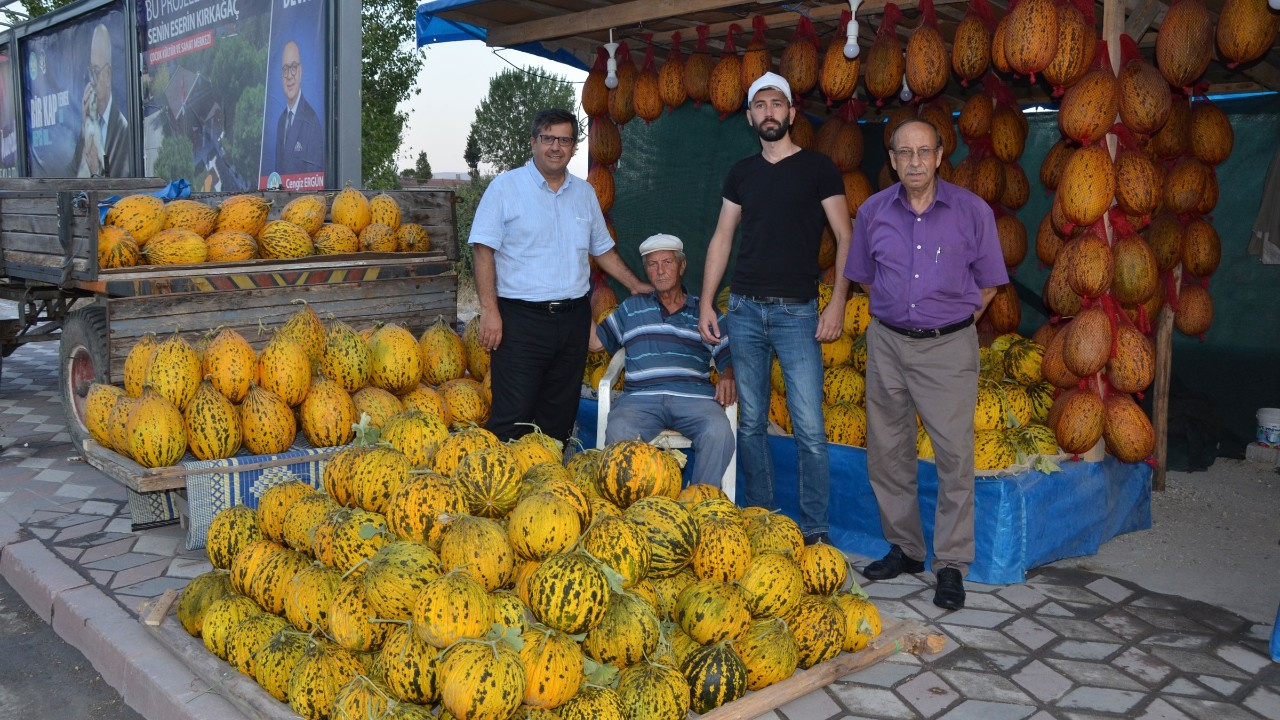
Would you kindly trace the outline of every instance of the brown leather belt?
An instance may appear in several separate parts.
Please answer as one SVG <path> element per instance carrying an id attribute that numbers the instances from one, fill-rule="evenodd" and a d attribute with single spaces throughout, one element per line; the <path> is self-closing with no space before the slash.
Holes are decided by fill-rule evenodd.
<path id="1" fill-rule="evenodd" d="M 906 328 L 898 327 L 887 323 L 877 318 L 878 322 L 885 328 L 901 335 L 915 339 L 936 338 L 959 331 L 972 325 L 974 321 L 973 316 L 968 316 L 964 320 L 948 325 L 932 329 Z"/>

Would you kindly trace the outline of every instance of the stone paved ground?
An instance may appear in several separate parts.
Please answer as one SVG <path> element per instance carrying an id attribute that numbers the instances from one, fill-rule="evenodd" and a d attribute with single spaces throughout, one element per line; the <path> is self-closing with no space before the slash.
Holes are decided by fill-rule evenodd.
<path id="1" fill-rule="evenodd" d="M 987 720 L 1121 718 L 1220 720 L 1280 717 L 1280 667 L 1266 655 L 1271 626 L 1252 623 L 1214 606 L 1146 591 L 1132 584 L 1079 570 L 1049 567 L 1032 571 L 1027 583 L 1005 586 L 969 585 L 968 606 L 950 614 L 932 606 L 932 575 L 924 574 L 864 585 L 884 615 L 924 620 L 949 638 L 942 653 L 921 658 L 901 654 L 791 703 L 766 716 L 791 720 L 934 718 Z M 0 435 L 14 440 L 0 455 L 0 511 L 65 562 L 67 569 L 135 617 L 140 603 L 210 568 L 201 551 L 185 551 L 182 531 L 176 526 L 133 532 L 123 488 L 79 459 L 66 434 L 57 395 L 56 345 L 28 344 L 5 361 L 0 386 Z"/>

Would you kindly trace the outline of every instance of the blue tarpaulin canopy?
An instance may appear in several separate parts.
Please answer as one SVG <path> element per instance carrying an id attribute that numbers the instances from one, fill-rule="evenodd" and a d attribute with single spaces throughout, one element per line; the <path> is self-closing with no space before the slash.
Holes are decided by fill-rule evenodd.
<path id="1" fill-rule="evenodd" d="M 681 2 L 649 2 L 633 0 L 605 3 L 595 0 L 557 0 L 543 3 L 526 0 L 432 0 L 419 4 L 416 14 L 417 45 L 476 39 L 519 50 L 585 70 L 594 59 L 594 49 L 610 40 L 626 44 L 637 54 L 651 34 L 655 49 L 670 49 L 674 33 L 681 33 L 686 42 L 692 42 L 695 28 L 705 27 L 713 41 L 719 42 L 736 23 L 743 45 L 757 15 L 766 22 L 762 38 L 773 57 L 777 57 L 791 40 L 801 18 L 812 23 L 821 44 L 843 40 L 840 18 L 850 9 L 847 0 L 817 0 L 800 4 L 775 0 L 704 0 Z M 1210 94 L 1250 92 L 1266 89 L 1280 91 L 1280 40 L 1274 40 L 1262 59 L 1232 69 L 1222 62 L 1211 63 L 1201 79 Z M 861 48 L 869 48 L 886 4 L 870 3 L 858 9 Z M 1009 85 L 1022 106 L 1048 102 L 1042 86 L 1018 81 Z M 961 107 L 969 94 L 953 79 L 942 94 L 955 109 Z M 1144 41 L 1138 49 L 1148 61 L 1154 61 L 1154 43 Z M 919 8 L 903 8 L 908 27 L 919 21 Z M 1141 39 L 1160 25 L 1149 20 L 1138 33 Z M 962 5 L 966 0 L 935 0 L 938 5 Z M 819 111 L 821 98 L 812 97 L 810 112 Z"/>
<path id="2" fill-rule="evenodd" d="M 467 40 L 487 41 L 487 28 L 459 20 L 440 17 L 441 13 L 476 4 L 483 0 L 433 0 L 419 5 L 416 14 L 417 45 L 421 47 L 433 44 Z M 540 43 L 536 42 L 514 46 L 510 48 L 565 64 L 583 70 L 590 70 L 585 64 L 572 54 L 562 49 L 552 50 Z"/>

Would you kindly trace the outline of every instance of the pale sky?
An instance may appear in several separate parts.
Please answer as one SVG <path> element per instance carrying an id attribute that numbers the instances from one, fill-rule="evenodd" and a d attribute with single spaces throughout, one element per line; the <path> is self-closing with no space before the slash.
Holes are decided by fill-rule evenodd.
<path id="1" fill-rule="evenodd" d="M 511 65 L 522 67 L 531 65 L 574 82 L 575 102 L 587 72 L 521 52 L 508 49 L 493 50 L 479 40 L 435 44 L 422 49 L 423 63 L 417 80 L 421 93 L 400 106 L 410 114 L 403 140 L 402 155 L 397 162 L 400 168 L 412 166 L 420 150 L 426 150 L 433 172 L 466 172 L 468 168 L 463 158 L 467 136 L 477 108 L 488 92 L 489 79 Z M 587 153 L 584 139 L 570 165 L 570 171 L 581 178 L 587 174 Z M 576 105 L 575 110 L 582 120 L 582 110 Z"/>

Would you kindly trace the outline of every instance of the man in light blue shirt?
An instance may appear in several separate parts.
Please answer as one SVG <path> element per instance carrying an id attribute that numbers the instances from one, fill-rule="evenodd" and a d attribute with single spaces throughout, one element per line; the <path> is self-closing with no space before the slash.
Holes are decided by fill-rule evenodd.
<path id="1" fill-rule="evenodd" d="M 539 110 L 531 125 L 532 162 L 499 175 L 492 181 L 478 206 L 468 242 L 472 246 L 476 286 L 481 308 L 480 343 L 492 352 L 490 370 L 495 391 L 488 429 L 505 441 L 529 433 L 535 425 L 552 438 L 568 440 L 574 423 L 592 319 L 589 300 L 590 276 L 589 254 L 605 272 L 635 293 L 654 289 L 635 276 L 617 253 L 592 186 L 566 171 L 579 137 L 577 116 L 563 109 Z"/>

